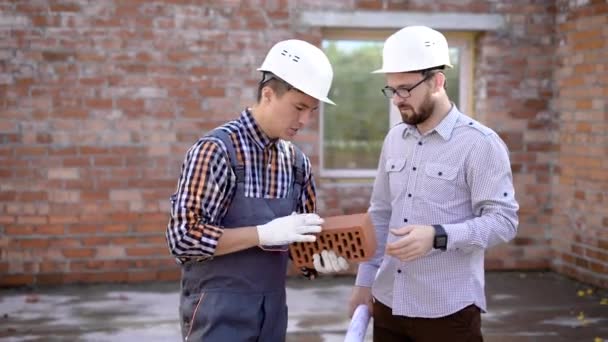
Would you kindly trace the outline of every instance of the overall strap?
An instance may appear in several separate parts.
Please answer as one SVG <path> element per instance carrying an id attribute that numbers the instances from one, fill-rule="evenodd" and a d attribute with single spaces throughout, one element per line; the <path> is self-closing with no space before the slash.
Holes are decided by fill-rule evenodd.
<path id="1" fill-rule="evenodd" d="M 220 127 L 219 127 L 206 134 L 207 137 L 213 137 L 222 141 L 227 150 L 229 156 L 232 169 L 236 176 L 237 183 L 243 183 L 245 180 L 245 172 L 244 165 L 238 163 L 238 161 L 235 147 L 229 133 Z"/>
<path id="2" fill-rule="evenodd" d="M 293 148 L 295 156 L 295 161 L 293 165 L 294 175 L 294 182 L 302 186 L 304 185 L 305 177 L 305 165 L 304 167 L 305 158 L 304 154 L 296 145 L 292 143 Z"/>
<path id="3" fill-rule="evenodd" d="M 292 143 L 291 145 L 293 148 L 294 154 L 294 158 L 293 171 L 294 177 L 293 198 L 295 207 L 296 209 L 301 197 L 304 188 L 305 178 L 305 168 L 304 164 L 305 160 L 305 157 L 303 153 L 296 145 Z"/>

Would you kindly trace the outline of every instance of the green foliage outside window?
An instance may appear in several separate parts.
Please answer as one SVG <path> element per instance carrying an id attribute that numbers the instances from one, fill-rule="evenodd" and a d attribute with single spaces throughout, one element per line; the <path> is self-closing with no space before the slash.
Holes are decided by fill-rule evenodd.
<path id="1" fill-rule="evenodd" d="M 370 73 L 381 66 L 381 58 L 382 42 L 342 41 L 326 41 L 324 45 L 325 51 L 334 68 L 334 80 L 329 97 L 336 102 L 338 106 L 324 106 L 324 168 L 329 169 L 375 169 L 384 137 L 388 129 L 389 115 L 389 103 L 383 96 L 380 89 L 385 85 L 385 78 L 380 75 Z"/>
<path id="2" fill-rule="evenodd" d="M 382 41 L 364 41 L 335 40 L 324 42 L 324 49 L 333 66 L 334 72 L 334 79 L 329 96 L 338 106 L 324 105 L 323 124 L 323 163 L 325 169 L 376 170 L 384 138 L 389 129 L 389 102 L 380 91 L 385 85 L 385 77 L 381 74 L 371 74 L 371 71 L 378 69 L 382 63 Z M 455 68 L 446 70 L 448 85 L 448 95 L 458 106 L 459 86 L 458 49 L 451 49 L 451 61 Z"/>

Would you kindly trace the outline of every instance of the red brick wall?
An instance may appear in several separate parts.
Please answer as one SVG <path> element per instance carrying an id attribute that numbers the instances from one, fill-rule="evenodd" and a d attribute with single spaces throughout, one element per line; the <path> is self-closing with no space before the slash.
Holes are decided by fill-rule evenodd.
<path id="1" fill-rule="evenodd" d="M 555 75 L 556 96 L 554 102 L 560 114 L 559 141 L 559 168 L 554 177 L 555 193 L 552 238 L 552 248 L 555 252 L 554 269 L 587 282 L 608 288 L 608 95 L 608 5 L 607 1 L 584 1 L 577 5 L 569 1 L 558 1 L 557 39 L 560 45 L 557 51 L 558 60 Z"/>
<path id="2" fill-rule="evenodd" d="M 233 0 L 199 2 L 182 0 L 146 1 L 32 1 L 0 1 L 0 279 L 0 285 L 114 281 L 136 281 L 176 279 L 179 272 L 168 253 L 164 239 L 169 197 L 174 190 L 184 152 L 202 133 L 229 119 L 254 100 L 258 67 L 268 48 L 278 40 L 295 37 L 318 43 L 322 40 L 321 29 L 305 27 L 297 21 L 302 10 L 448 11 L 504 14 L 508 25 L 501 31 L 478 35 L 475 62 L 475 107 L 477 117 L 501 133 L 511 149 L 518 198 L 522 206 L 520 232 L 515 242 L 488 252 L 488 268 L 549 268 L 551 256 L 549 240 L 555 211 L 551 196 L 559 144 L 558 99 L 554 97 L 553 77 L 563 75 L 555 67 L 555 28 L 556 8 L 551 1 L 466 1 L 353 1 Z M 325 179 L 318 179 L 321 210 L 327 215 L 365 211 L 371 188 L 367 184 L 351 186 Z M 297 139 L 316 165 L 319 161 L 318 120 Z M 588 205 L 600 210 L 591 182 L 575 186 L 565 182 L 560 191 L 587 196 Z M 589 137 L 597 137 L 598 124 L 590 118 Z M 561 165 L 561 180 L 572 175 Z M 568 52 L 561 48 L 562 64 Z M 606 227 L 606 218 L 595 227 Z M 594 174 L 599 178 L 601 163 Z"/>

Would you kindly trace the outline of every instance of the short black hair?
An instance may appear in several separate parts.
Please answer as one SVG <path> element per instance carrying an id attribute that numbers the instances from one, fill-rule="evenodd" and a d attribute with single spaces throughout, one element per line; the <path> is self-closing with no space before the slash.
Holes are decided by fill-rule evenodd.
<path id="1" fill-rule="evenodd" d="M 293 88 L 292 86 L 272 73 L 268 72 L 262 72 L 262 78 L 258 84 L 257 97 L 257 102 L 259 103 L 261 99 L 262 93 L 262 89 L 267 86 L 271 88 L 277 95 L 279 97 L 280 97 Z"/>

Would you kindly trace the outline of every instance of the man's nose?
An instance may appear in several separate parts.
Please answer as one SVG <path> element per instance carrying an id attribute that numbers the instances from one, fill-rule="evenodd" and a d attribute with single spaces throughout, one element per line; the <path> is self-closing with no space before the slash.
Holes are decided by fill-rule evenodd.
<path id="1" fill-rule="evenodd" d="M 300 112 L 299 118 L 299 122 L 302 126 L 306 125 L 309 121 L 312 115 L 312 110 L 308 109 L 309 110 L 304 110 Z"/>
<path id="2" fill-rule="evenodd" d="M 392 101 L 395 106 L 399 106 L 401 104 L 405 103 L 406 101 L 407 100 L 403 98 L 396 93 L 394 93 L 392 97 Z"/>

